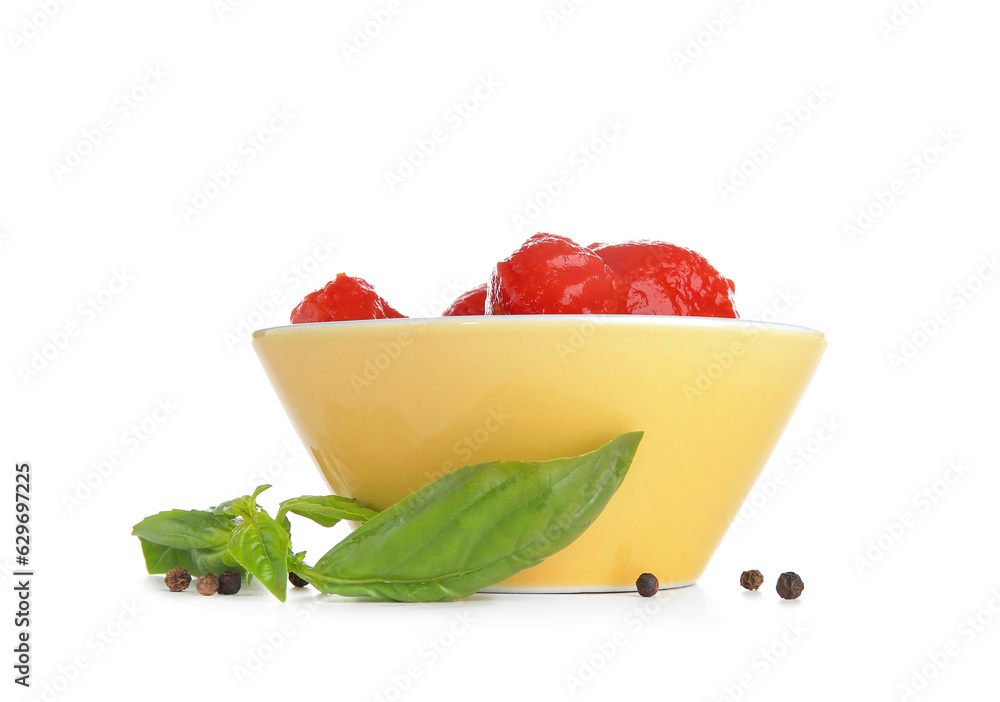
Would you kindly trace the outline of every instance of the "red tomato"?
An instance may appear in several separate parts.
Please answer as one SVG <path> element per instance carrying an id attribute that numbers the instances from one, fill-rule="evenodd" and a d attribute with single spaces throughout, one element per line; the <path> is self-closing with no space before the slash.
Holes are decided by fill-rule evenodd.
<path id="1" fill-rule="evenodd" d="M 694 251 L 662 242 L 635 241 L 621 244 L 594 244 L 589 247 L 602 258 L 619 279 L 619 299 L 622 313 L 634 314 L 671 315 L 737 318 L 733 295 L 735 288 L 733 281 L 726 279 L 703 257 Z"/>
<path id="2" fill-rule="evenodd" d="M 475 316 L 484 315 L 485 311 L 487 292 L 487 284 L 482 284 L 460 295 L 451 305 L 448 309 L 443 312 L 443 316 Z"/>
<path id="3" fill-rule="evenodd" d="M 615 287 L 615 276 L 599 256 L 565 237 L 539 232 L 530 238 L 508 258 L 498 263 L 490 279 L 487 292 L 486 313 L 495 315 L 613 313 L 620 312 Z"/>
<path id="4" fill-rule="evenodd" d="M 322 289 L 308 294 L 292 312 L 291 317 L 292 324 L 317 322 L 397 318 L 404 317 L 375 292 L 371 285 L 361 278 L 355 278 L 341 273 Z"/>

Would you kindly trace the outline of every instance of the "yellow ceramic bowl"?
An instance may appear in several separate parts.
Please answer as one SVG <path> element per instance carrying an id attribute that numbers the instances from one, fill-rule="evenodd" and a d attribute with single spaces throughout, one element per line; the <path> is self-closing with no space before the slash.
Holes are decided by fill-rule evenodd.
<path id="1" fill-rule="evenodd" d="M 334 492 L 380 511 L 454 467 L 502 459 L 543 460 L 589 452 L 620 433 L 641 429 L 646 433 L 625 481 L 595 523 L 569 547 L 490 590 L 529 591 L 596 591 L 633 589 L 636 577 L 644 570 L 656 574 L 663 588 L 696 582 L 767 460 L 815 370 L 826 344 L 823 334 L 804 328 L 739 320 L 682 317 L 541 315 L 380 320 L 296 325 L 257 331 L 252 343 L 292 423 Z"/>

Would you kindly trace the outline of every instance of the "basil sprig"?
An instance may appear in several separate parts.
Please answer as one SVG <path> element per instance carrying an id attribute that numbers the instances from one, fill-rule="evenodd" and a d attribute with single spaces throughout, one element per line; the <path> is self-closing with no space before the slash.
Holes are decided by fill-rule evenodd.
<path id="1" fill-rule="evenodd" d="M 304 516 L 328 528 L 343 519 L 364 521 L 378 513 L 362 507 L 351 499 L 338 496 L 306 496 L 283 501 L 274 520 L 256 502 L 258 496 L 272 486 L 260 485 L 252 494 L 228 500 L 208 510 L 170 510 L 145 518 L 133 527 L 132 533 L 139 538 L 148 574 L 163 574 L 175 567 L 183 567 L 193 575 L 216 574 L 229 570 L 256 578 L 281 601 L 285 600 L 289 564 L 302 565 L 305 552 L 291 556 L 289 513 Z"/>
<path id="2" fill-rule="evenodd" d="M 534 565 L 570 544 L 597 518 L 624 479 L 643 435 L 640 431 L 621 435 L 592 453 L 542 462 L 502 461 L 464 467 L 448 473 L 379 514 L 341 496 L 304 496 L 283 501 L 274 520 L 255 501 L 269 485 L 260 486 L 250 495 L 229 500 L 209 510 L 172 510 L 147 517 L 132 528 L 141 543 L 148 573 L 159 574 L 179 566 L 196 575 L 234 570 L 257 578 L 278 600 L 285 601 L 289 572 L 293 572 L 326 593 L 410 602 L 461 599 Z M 327 528 L 344 519 L 365 522 L 311 567 L 304 563 L 305 552 L 293 553 L 288 513 L 306 517 Z"/>

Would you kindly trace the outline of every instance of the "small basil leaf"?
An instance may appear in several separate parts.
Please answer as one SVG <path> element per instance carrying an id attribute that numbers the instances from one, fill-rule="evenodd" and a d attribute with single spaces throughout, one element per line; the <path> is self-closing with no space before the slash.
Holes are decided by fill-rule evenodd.
<path id="1" fill-rule="evenodd" d="M 134 526 L 132 534 L 151 542 L 177 549 L 212 548 L 226 544 L 235 525 L 234 520 L 230 517 L 199 510 L 169 510 L 147 517 Z"/>
<path id="2" fill-rule="evenodd" d="M 237 503 L 240 498 L 235 498 L 221 503 L 211 509 L 212 513 L 214 514 L 235 516 L 238 512 Z"/>
<path id="3" fill-rule="evenodd" d="M 325 554 L 313 568 L 300 566 L 298 574 L 323 592 L 401 601 L 432 601 L 463 598 L 536 564 L 573 542 L 599 515 L 625 477 L 643 433 L 635 432 L 621 435 L 598 450 L 581 456 L 538 462 L 495 462 L 465 467 L 452 471 L 373 517 Z"/>
<path id="4" fill-rule="evenodd" d="M 287 581 L 287 559 L 291 549 L 289 532 L 263 511 L 245 512 L 243 522 L 233 531 L 227 548 L 233 559 L 254 576 L 273 594 L 281 601 L 285 601 Z"/>
<path id="5" fill-rule="evenodd" d="M 377 514 L 377 512 L 360 506 L 352 499 L 335 495 L 329 496 L 305 496 L 289 499 L 280 503 L 278 515 L 279 521 L 285 513 L 291 513 L 308 518 L 324 527 L 332 527 L 343 519 L 364 522 Z"/>

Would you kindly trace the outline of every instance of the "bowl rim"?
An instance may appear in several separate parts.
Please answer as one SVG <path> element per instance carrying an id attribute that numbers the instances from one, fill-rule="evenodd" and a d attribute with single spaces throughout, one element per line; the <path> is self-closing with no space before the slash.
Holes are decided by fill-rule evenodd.
<path id="1" fill-rule="evenodd" d="M 375 326 L 400 326 L 449 325 L 460 326 L 479 325 L 533 324 L 558 322 L 573 327 L 589 323 L 608 325 L 672 327 L 757 329 L 825 336 L 823 332 L 807 327 L 783 323 L 736 318 L 654 315 L 602 314 L 534 314 L 530 315 L 505 315 L 410 317 L 289 324 L 258 329 L 253 332 L 254 339 L 277 334 L 298 333 L 326 328 L 347 329 Z"/>

